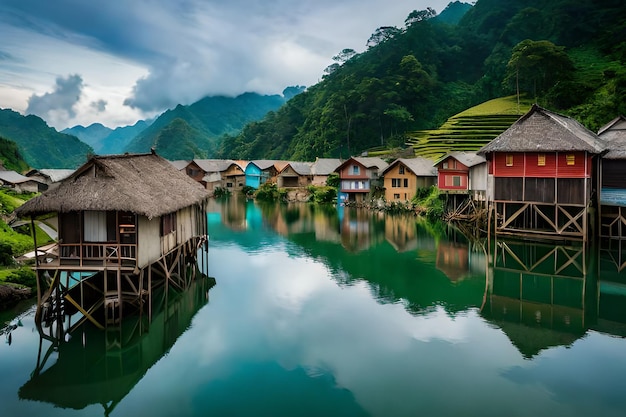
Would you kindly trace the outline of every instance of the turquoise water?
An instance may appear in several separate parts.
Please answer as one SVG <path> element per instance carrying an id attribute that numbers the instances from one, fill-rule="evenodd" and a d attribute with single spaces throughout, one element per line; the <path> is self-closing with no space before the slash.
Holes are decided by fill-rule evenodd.
<path id="1" fill-rule="evenodd" d="M 611 259 L 598 251 L 580 248 L 506 242 L 468 242 L 460 233 L 416 222 L 413 217 L 388 217 L 381 214 L 344 209 L 321 209 L 306 205 L 266 206 L 232 200 L 224 204 L 213 202 L 209 213 L 210 249 L 202 270 L 217 283 L 202 277 L 188 292 L 165 297 L 151 324 L 129 318 L 121 331 L 105 332 L 86 327 L 50 351 L 51 341 L 41 340 L 30 311 L 20 317 L 21 326 L 12 331 L 10 345 L 4 333 L 0 345 L 0 416 L 209 416 L 587 416 L 623 416 L 626 412 L 626 280 Z"/>

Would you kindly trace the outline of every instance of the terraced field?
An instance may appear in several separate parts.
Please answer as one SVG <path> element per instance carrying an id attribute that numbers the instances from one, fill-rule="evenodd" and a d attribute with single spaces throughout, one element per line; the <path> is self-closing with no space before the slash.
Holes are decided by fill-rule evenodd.
<path id="1" fill-rule="evenodd" d="M 415 131 L 408 134 L 409 138 L 407 145 L 413 148 L 416 156 L 426 157 L 435 160 L 452 151 L 476 151 L 489 142 L 512 125 L 517 119 L 528 111 L 532 105 L 532 101 L 528 100 L 521 101 L 518 106 L 516 96 L 511 96 L 488 101 L 449 118 L 439 129 Z"/>

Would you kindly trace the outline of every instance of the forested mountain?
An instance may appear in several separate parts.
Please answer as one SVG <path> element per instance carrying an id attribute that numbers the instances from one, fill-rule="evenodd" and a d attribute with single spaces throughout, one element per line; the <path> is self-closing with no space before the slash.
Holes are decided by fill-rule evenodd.
<path id="1" fill-rule="evenodd" d="M 23 173 L 28 170 L 29 166 L 23 159 L 20 154 L 17 144 L 14 142 L 0 137 L 0 170 L 11 170 L 19 173 Z"/>
<path id="2" fill-rule="evenodd" d="M 287 97 L 294 93 L 293 88 L 289 88 L 284 91 L 284 96 L 276 95 L 261 95 L 254 93 L 245 93 L 236 97 L 214 96 L 204 98 L 188 106 L 181 105 L 160 115 L 154 122 L 135 137 L 124 150 L 130 152 L 147 152 L 154 147 L 159 154 L 169 159 L 187 159 L 212 157 L 216 153 L 217 143 L 224 134 L 237 134 L 249 122 L 262 119 L 270 111 L 275 110 L 284 104 Z"/>
<path id="3" fill-rule="evenodd" d="M 351 49 L 343 49 L 334 59 L 335 63 L 327 68 L 323 80 L 295 97 L 278 110 L 270 113 L 261 121 L 248 124 L 239 135 L 227 136 L 221 142 L 217 157 L 238 159 L 273 158 L 312 160 L 316 157 L 346 157 L 374 147 L 400 145 L 406 142 L 406 132 L 437 127 L 455 113 L 492 98 L 519 93 L 552 110 L 571 115 L 593 130 L 626 110 L 626 9 L 621 0 L 478 0 L 455 25 L 436 18 L 432 9 L 409 12 L 403 28 L 380 26 L 367 41 L 368 50 L 359 54 Z"/>
<path id="4" fill-rule="evenodd" d="M 64 129 L 62 133 L 70 134 L 75 136 L 93 148 L 95 153 L 101 155 L 122 153 L 129 143 L 133 139 L 151 124 L 147 121 L 141 120 L 130 126 L 118 127 L 113 130 L 99 123 L 94 123 L 87 127 L 78 125 L 71 128 Z"/>
<path id="5" fill-rule="evenodd" d="M 20 154 L 31 168 L 76 168 L 87 160 L 87 155 L 94 152 L 91 147 L 80 141 L 77 137 L 57 132 L 54 128 L 49 127 L 42 119 L 34 115 L 23 116 L 19 113 L 9 109 L 0 109 L 0 136 L 16 143 Z"/>

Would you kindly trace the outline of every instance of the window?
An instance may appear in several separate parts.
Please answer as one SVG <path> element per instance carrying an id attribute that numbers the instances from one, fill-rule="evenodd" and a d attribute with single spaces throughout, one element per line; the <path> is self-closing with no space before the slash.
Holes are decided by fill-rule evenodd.
<path id="1" fill-rule="evenodd" d="M 538 160 L 537 165 L 540 166 L 544 166 L 546 165 L 546 161 L 545 154 L 539 154 L 538 156 Z"/>
<path id="2" fill-rule="evenodd" d="M 404 174 L 405 172 L 405 167 L 402 165 L 400 165 L 399 168 L 399 174 Z"/>
<path id="3" fill-rule="evenodd" d="M 458 187 L 461 186 L 461 177 L 459 176 L 453 176 L 453 186 L 454 186 Z"/>
<path id="4" fill-rule="evenodd" d="M 573 154 L 567 154 L 566 157 L 566 164 L 569 165 L 575 165 L 575 155 Z"/>
<path id="5" fill-rule="evenodd" d="M 506 157 L 506 166 L 513 166 L 513 155 L 509 154 L 507 154 Z"/>
<path id="6" fill-rule="evenodd" d="M 232 188 L 233 186 L 232 182 L 227 182 L 226 184 L 227 188 Z"/>
<path id="7" fill-rule="evenodd" d="M 443 162 L 442 166 L 444 170 L 445 169 L 448 169 L 448 162 Z"/>
<path id="8" fill-rule="evenodd" d="M 401 199 L 400 198 L 400 194 L 395 194 L 393 195 L 395 200 Z"/>
<path id="9" fill-rule="evenodd" d="M 359 175 L 360 171 L 360 167 L 357 165 L 353 165 L 352 168 L 352 174 L 355 175 Z"/>
<path id="10" fill-rule="evenodd" d="M 404 178 L 404 187 L 407 188 L 408 186 L 408 178 Z"/>
<path id="11" fill-rule="evenodd" d="M 397 188 L 401 186 L 401 179 L 393 178 L 392 179 L 392 188 Z"/>
<path id="12" fill-rule="evenodd" d="M 161 236 L 164 236 L 171 233 L 175 231 L 176 227 L 176 213 L 168 213 L 170 214 L 163 215 L 161 219 Z"/>

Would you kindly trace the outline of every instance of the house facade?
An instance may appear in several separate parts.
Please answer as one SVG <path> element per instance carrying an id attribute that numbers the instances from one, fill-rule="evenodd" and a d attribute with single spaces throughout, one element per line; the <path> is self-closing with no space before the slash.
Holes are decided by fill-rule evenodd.
<path id="1" fill-rule="evenodd" d="M 382 172 L 383 180 L 385 191 L 385 200 L 389 202 L 394 201 L 408 202 L 414 198 L 419 188 L 426 188 L 437 184 L 437 172 L 433 165 L 432 160 L 420 157 L 414 158 L 399 158 L 394 161 L 386 168 Z"/>
<path id="2" fill-rule="evenodd" d="M 535 105 L 508 129 L 477 152 L 487 158 L 489 175 L 493 183 L 493 195 L 490 199 L 497 220 L 495 234 L 508 234 L 538 236 L 549 238 L 587 241 L 589 229 L 589 212 L 592 202 L 592 192 L 595 188 L 593 173 L 599 164 L 599 156 L 605 149 L 599 137 L 571 118 L 557 114 Z"/>
<path id="3" fill-rule="evenodd" d="M 600 170 L 599 199 L 600 237 L 622 240 L 626 238 L 626 117 L 620 115 L 605 125 L 598 131 L 598 135 L 605 144 L 607 151 L 602 157 Z"/>
<path id="4" fill-rule="evenodd" d="M 346 200 L 359 203 L 364 202 L 374 187 L 383 185 L 379 175 L 387 168 L 388 164 L 380 158 L 372 157 L 352 157 L 340 165 L 335 171 L 339 173 L 340 179 L 340 192 L 346 196 Z"/>
<path id="5" fill-rule="evenodd" d="M 286 161 L 266 160 L 255 160 L 248 163 L 245 169 L 245 185 L 257 189 L 267 182 L 276 182 L 277 176 L 280 171 L 287 163 Z"/>
<path id="6" fill-rule="evenodd" d="M 312 178 L 312 185 L 319 186 L 325 186 L 327 182 L 329 175 L 333 174 L 336 170 L 342 163 L 341 159 L 329 158 L 316 158 L 316 161 L 312 164 L 311 168 Z"/>
<path id="7" fill-rule="evenodd" d="M 39 180 L 22 175 L 14 171 L 0 171 L 0 186 L 11 189 L 18 193 L 30 192 L 32 193 L 41 192 L 47 188 L 46 184 Z"/>
<path id="8" fill-rule="evenodd" d="M 277 174 L 277 186 L 280 188 L 297 188 L 306 187 L 312 184 L 312 173 L 311 171 L 312 163 L 306 162 L 290 162 Z"/>

